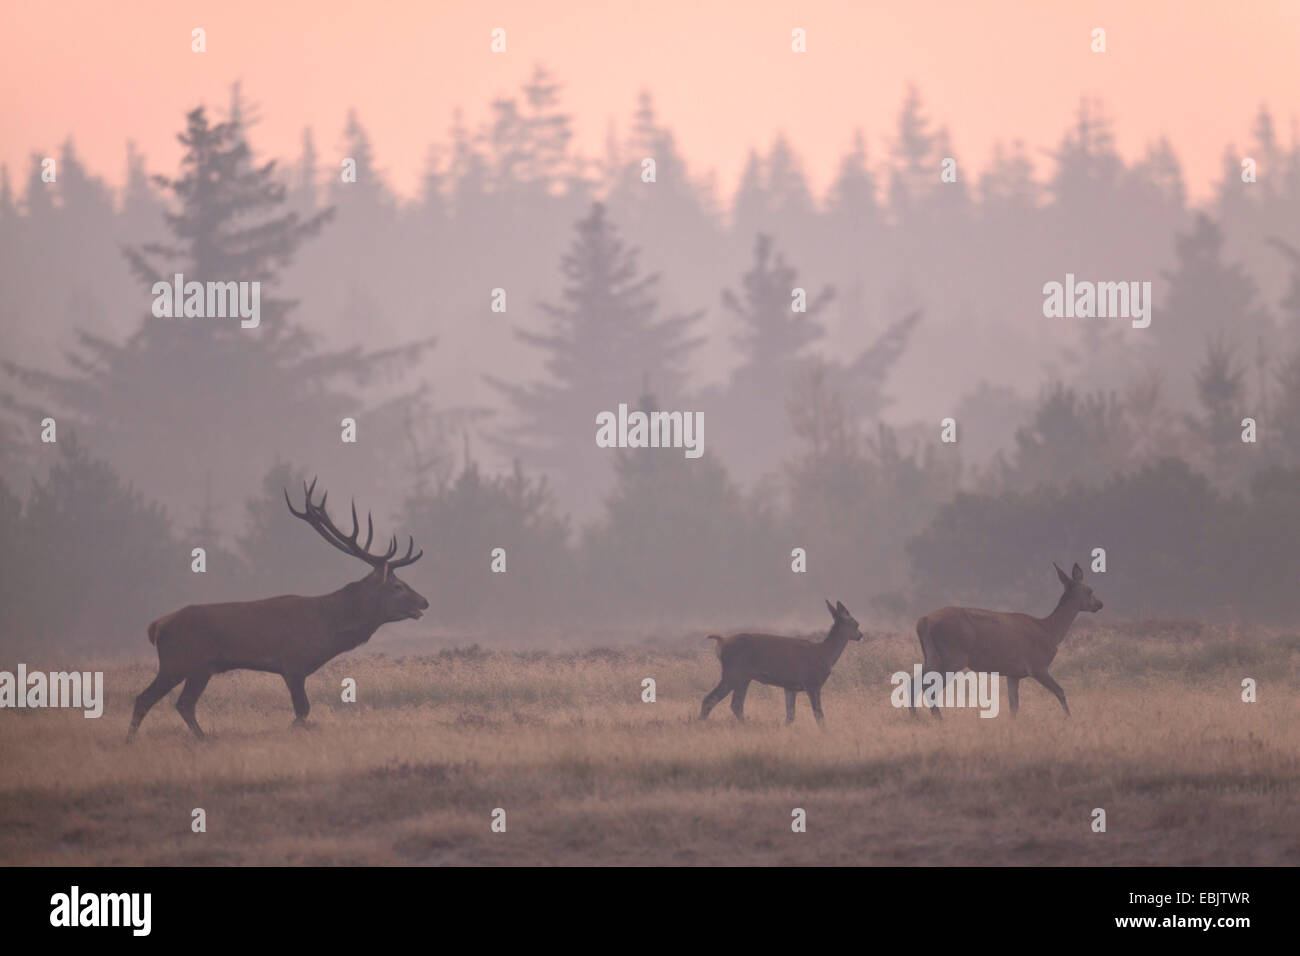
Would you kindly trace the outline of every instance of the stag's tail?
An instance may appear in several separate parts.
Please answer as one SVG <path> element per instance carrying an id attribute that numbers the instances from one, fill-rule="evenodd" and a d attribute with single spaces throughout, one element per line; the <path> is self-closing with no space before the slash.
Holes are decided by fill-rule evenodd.
<path id="1" fill-rule="evenodd" d="M 149 640 L 152 645 L 157 646 L 159 632 L 162 619 L 158 619 L 150 623 L 147 630 Z"/>
<path id="2" fill-rule="evenodd" d="M 722 644 L 723 639 L 721 634 L 708 634 L 705 639 L 718 642 L 714 646 L 715 653 L 721 658 Z"/>

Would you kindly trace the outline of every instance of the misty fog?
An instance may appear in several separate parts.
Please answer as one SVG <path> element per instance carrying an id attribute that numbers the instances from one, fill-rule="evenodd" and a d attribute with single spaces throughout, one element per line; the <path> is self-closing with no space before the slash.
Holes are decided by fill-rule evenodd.
<path id="1" fill-rule="evenodd" d="M 737 192 L 718 196 L 703 161 L 681 153 L 649 90 L 615 119 L 608 154 L 594 161 L 573 151 L 561 73 L 538 67 L 524 89 L 493 104 L 491 123 L 438 133 L 420 196 L 404 200 L 387 187 L 362 114 L 348 114 L 344 144 L 326 149 L 307 128 L 298 156 L 264 155 L 248 115 L 255 88 L 175 118 L 186 162 L 163 170 L 131 148 L 121 190 L 79 160 L 74 129 L 55 153 L 57 181 L 44 181 L 40 143 L 27 170 L 4 170 L 0 188 L 0 480 L 0 597 L 5 642 L 77 642 L 142 650 L 145 623 L 184 603 L 327 591 L 365 573 L 290 518 L 281 493 L 317 476 L 341 525 L 353 497 L 381 536 L 412 534 L 426 557 L 403 573 L 433 604 L 411 634 L 510 635 L 521 644 L 564 629 L 597 637 L 791 620 L 822 628 L 822 597 L 843 601 L 862 620 L 895 623 L 938 601 L 1049 611 L 1058 594 L 1051 562 L 1084 564 L 1113 615 L 1286 620 L 1300 603 L 1300 145 L 1259 108 L 1250 143 L 1222 144 L 1224 171 L 1208 203 L 1189 205 L 1177 155 L 1156 129 L 1140 161 L 1121 159 L 1105 103 L 1081 101 L 1048 156 L 1031 150 L 1007 127 L 1004 147 L 976 173 L 914 89 L 891 116 L 864 116 L 827 194 L 812 194 L 796 141 L 759 128 Z M 238 317 L 156 317 L 154 282 L 260 282 L 259 324 L 243 329 Z M 667 448 L 599 447 L 597 416 L 620 408 L 700 416 L 703 455 Z M 1148 326 L 1126 316 L 1046 316 L 1047 284 L 1068 282 L 1150 287 Z"/>

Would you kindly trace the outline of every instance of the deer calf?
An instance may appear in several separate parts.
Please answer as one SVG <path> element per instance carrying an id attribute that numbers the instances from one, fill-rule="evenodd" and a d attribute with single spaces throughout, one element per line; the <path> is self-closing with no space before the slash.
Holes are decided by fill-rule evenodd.
<path id="1" fill-rule="evenodd" d="M 728 693 L 732 694 L 731 709 L 738 720 L 744 721 L 743 706 L 749 683 L 754 681 L 783 688 L 785 692 L 787 726 L 794 721 L 796 695 L 800 691 L 806 691 L 818 724 L 823 724 L 824 718 L 821 703 L 821 689 L 849 640 L 862 640 L 858 623 L 841 602 L 833 606 L 825 601 L 834 623 L 822 642 L 765 634 L 739 633 L 724 637 L 713 633 L 705 639 L 717 641 L 715 648 L 722 665 L 722 680 L 702 701 L 700 720 L 707 719 L 710 712 Z"/>
<path id="2" fill-rule="evenodd" d="M 1104 606 L 1083 579 L 1082 569 L 1076 562 L 1069 577 L 1057 565 L 1053 565 L 1065 590 L 1053 612 L 1043 619 L 1021 613 L 997 612 L 971 608 L 947 607 L 921 617 L 915 625 L 924 657 L 924 672 L 941 674 L 939 690 L 942 695 L 944 675 L 956 673 L 968 668 L 978 672 L 996 672 L 1007 678 L 1009 704 L 1013 718 L 1018 710 L 1018 689 L 1021 678 L 1032 677 L 1055 695 L 1068 716 L 1069 710 L 1064 692 L 1047 671 L 1069 627 L 1079 612 L 1097 612 Z M 918 689 L 914 687 L 910 709 L 914 717 Z M 941 718 L 938 706 L 931 706 L 932 715 Z"/>
<path id="3" fill-rule="evenodd" d="M 374 524 L 369 518 L 366 544 L 358 543 L 359 525 L 353 504 L 351 535 L 343 535 L 326 514 L 324 493 L 318 505 L 312 502 L 315 480 L 305 488 L 305 509 L 299 513 L 284 494 L 291 514 L 307 523 L 331 545 L 367 563 L 373 569 L 367 576 L 332 593 L 315 597 L 283 596 L 254 601 L 188 606 L 152 622 L 148 628 L 149 641 L 156 646 L 160 665 L 157 677 L 137 698 L 127 738 L 130 742 L 149 709 L 181 681 L 186 682 L 175 706 L 196 737 L 205 736 L 195 717 L 196 703 L 213 674 L 239 668 L 281 674 L 291 695 L 296 726 L 303 726 L 310 708 L 305 689 L 305 678 L 331 659 L 366 642 L 383 623 L 419 618 L 430 603 L 396 576 L 395 570 L 418 561 L 423 552 L 413 553 L 413 539 L 404 557 L 397 558 L 397 540 L 394 535 L 385 554 L 369 553 Z"/>

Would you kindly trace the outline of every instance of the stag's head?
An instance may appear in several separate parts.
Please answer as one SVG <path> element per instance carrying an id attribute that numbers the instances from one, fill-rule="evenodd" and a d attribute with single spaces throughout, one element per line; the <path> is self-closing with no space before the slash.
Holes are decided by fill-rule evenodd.
<path id="1" fill-rule="evenodd" d="M 857 641 L 863 638 L 858 622 L 840 601 L 833 606 L 829 600 L 825 600 L 826 605 L 833 619 L 832 633 L 838 632 L 847 639 Z"/>
<path id="2" fill-rule="evenodd" d="M 325 510 L 327 491 L 317 504 L 312 499 L 316 480 L 309 485 L 304 483 L 305 506 L 302 512 L 295 510 L 285 490 L 286 503 L 294 516 L 305 521 L 334 547 L 367 563 L 374 570 L 359 582 L 376 614 L 385 623 L 408 619 L 419 619 L 430 603 L 396 575 L 396 569 L 411 565 L 423 555 L 422 550 L 414 553 L 413 538 L 409 539 L 407 552 L 400 558 L 396 557 L 398 548 L 397 539 L 394 535 L 385 553 L 373 554 L 369 550 L 373 535 L 373 518 L 367 514 L 367 538 L 364 544 L 359 543 L 359 524 L 354 501 L 351 508 L 353 531 L 345 536 L 332 522 Z"/>
<path id="3" fill-rule="evenodd" d="M 1077 563 L 1073 564 L 1072 575 L 1067 575 L 1053 562 L 1055 569 L 1061 582 L 1065 589 L 1063 600 L 1075 601 L 1081 611 L 1096 612 L 1102 609 L 1103 604 L 1095 595 L 1091 587 L 1083 583 L 1083 571 Z"/>

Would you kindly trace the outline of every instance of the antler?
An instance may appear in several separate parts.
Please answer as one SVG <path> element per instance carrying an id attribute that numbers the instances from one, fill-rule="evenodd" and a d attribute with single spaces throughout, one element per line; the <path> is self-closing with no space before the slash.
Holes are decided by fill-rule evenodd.
<path id="1" fill-rule="evenodd" d="M 398 547 L 396 535 L 391 538 L 389 546 L 385 554 L 371 554 L 369 549 L 373 536 L 373 517 L 368 511 L 367 520 L 367 538 L 364 545 L 359 543 L 359 524 L 354 500 L 351 507 L 353 530 L 350 535 L 344 535 L 332 522 L 325 510 L 325 505 L 328 493 L 324 491 L 318 504 L 312 501 L 316 481 L 315 477 L 309 486 L 304 480 L 305 508 L 300 512 L 294 508 L 286 490 L 284 490 L 286 504 L 293 515 L 305 521 L 328 542 L 339 550 L 358 558 L 375 568 L 387 565 L 390 570 L 411 565 L 422 556 L 423 550 L 412 555 L 414 548 L 413 537 L 409 538 L 408 550 L 402 558 L 394 560 Z"/>

